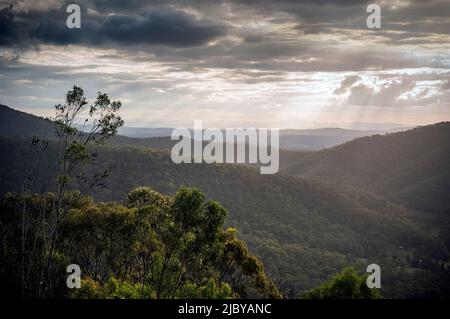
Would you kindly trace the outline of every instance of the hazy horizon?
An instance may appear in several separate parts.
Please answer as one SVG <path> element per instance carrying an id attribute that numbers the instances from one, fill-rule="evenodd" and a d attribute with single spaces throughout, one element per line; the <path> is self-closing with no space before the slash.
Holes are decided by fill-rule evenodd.
<path id="1" fill-rule="evenodd" d="M 386 123 L 366 122 L 356 122 L 324 123 L 321 125 L 316 125 L 313 123 L 303 127 L 291 127 L 281 128 L 280 131 L 299 130 L 315 130 L 336 129 L 362 131 L 388 131 L 400 129 L 408 129 L 419 126 L 423 126 L 436 124 L 440 122 L 446 122 L 449 120 L 441 120 L 443 121 L 432 122 L 413 125 L 406 125 L 398 123 L 384 122 Z M 0 100 L 0 105 L 4 105 L 14 110 L 40 117 L 51 119 L 54 114 L 54 110 L 52 106 L 48 107 L 48 111 L 43 114 L 41 114 L 32 110 L 15 107 L 1 103 Z M 166 129 L 171 130 L 177 127 L 171 126 L 135 126 L 129 125 L 125 124 L 119 131 L 119 133 L 125 129 L 148 130 L 162 130 Z M 185 128 L 193 129 L 192 123 L 190 127 L 189 125 Z M 228 127 L 214 127 L 221 129 L 225 129 Z M 256 125 L 254 128 L 258 128 Z"/>

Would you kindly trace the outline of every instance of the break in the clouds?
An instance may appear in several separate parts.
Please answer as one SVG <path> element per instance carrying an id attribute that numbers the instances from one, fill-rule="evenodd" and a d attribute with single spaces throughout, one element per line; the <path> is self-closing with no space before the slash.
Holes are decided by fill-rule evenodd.
<path id="1" fill-rule="evenodd" d="M 65 7 L 73 1 L 50 0 L 44 1 L 18 0 L 0 3 L 0 103 L 45 115 L 51 114 L 51 105 L 61 101 L 65 92 L 73 84 L 82 85 L 92 97 L 96 91 L 105 91 L 124 102 L 124 116 L 128 125 L 176 126 L 192 124 L 193 119 L 202 119 L 210 126 L 254 126 L 295 127 L 337 125 L 355 121 L 376 122 L 395 122 L 407 125 L 422 124 L 449 119 L 450 101 L 449 92 L 450 46 L 450 4 L 448 0 L 419 1 L 411 0 L 379 1 L 382 17 L 382 29 L 369 31 L 366 26 L 366 6 L 373 1 L 345 0 L 282 0 L 278 1 L 260 0 L 192 0 L 118 1 L 94 0 L 78 1 L 82 9 L 81 29 L 67 29 Z"/>
<path id="2" fill-rule="evenodd" d="M 426 106 L 449 102 L 450 100 L 450 92 L 448 92 L 448 83 L 450 76 L 450 72 L 444 72 L 442 73 L 429 73 L 390 75 L 381 75 L 367 78 L 371 79 L 368 83 L 364 83 L 361 77 L 354 75 L 348 76 L 343 79 L 339 88 L 333 92 L 337 95 L 347 95 L 346 102 L 348 105 L 371 106 L 396 107 L 409 106 Z"/>

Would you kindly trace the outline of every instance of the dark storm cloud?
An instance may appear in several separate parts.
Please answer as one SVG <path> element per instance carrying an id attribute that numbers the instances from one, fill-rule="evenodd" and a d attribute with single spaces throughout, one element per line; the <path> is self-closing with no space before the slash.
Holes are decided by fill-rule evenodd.
<path id="1" fill-rule="evenodd" d="M 112 41 L 125 44 L 138 44 L 142 43 L 151 44 L 163 44 L 173 46 L 185 47 L 201 45 L 208 41 L 224 34 L 225 26 L 206 21 L 196 20 L 193 17 L 181 12 L 164 11 L 162 12 L 153 12 L 144 16 L 109 16 L 101 26 L 99 32 L 100 36 Z"/>
<path id="2" fill-rule="evenodd" d="M 14 17 L 12 12 L 8 9 L 4 9 L 0 11 L 0 45 L 8 45 L 12 43 L 18 36 L 16 31 L 14 28 L 13 21 Z"/>
<path id="3" fill-rule="evenodd" d="M 82 14 L 82 29 L 70 29 L 66 27 L 66 18 L 65 7 L 44 12 L 38 11 L 19 12 L 10 7 L 5 7 L 0 12 L 0 46 L 22 46 L 48 43 L 60 45 L 73 44 L 85 44 L 96 46 L 111 44 L 120 45 L 165 45 L 175 47 L 188 47 L 201 45 L 224 34 L 227 28 L 223 25 L 206 19 L 198 19 L 182 11 L 171 9 L 166 9 L 144 13 L 140 15 L 133 14 L 97 15 L 89 15 L 84 12 Z"/>
<path id="4" fill-rule="evenodd" d="M 392 49 L 404 45 L 441 45 L 449 31 L 450 7 L 447 0 L 421 1 L 410 1 L 410 5 L 393 7 L 394 2 L 382 5 L 382 29 L 367 33 L 366 22 L 367 15 L 366 6 L 374 1 L 356 0 L 281 0 L 277 1 L 261 0 L 156 0 L 152 1 L 136 0 L 125 1 L 90 0 L 82 1 L 82 29 L 68 29 L 65 25 L 65 4 L 61 1 L 59 6 L 50 4 L 58 0 L 41 1 L 48 4 L 46 10 L 34 8 L 36 2 L 29 0 L 19 0 L 29 5 L 27 10 L 17 5 L 12 8 L 4 7 L 0 12 L 0 47 L 31 47 L 46 44 L 64 45 L 75 44 L 96 48 L 113 48 L 121 50 L 130 59 L 149 59 L 169 63 L 179 63 L 177 67 L 186 69 L 199 68 L 256 69 L 267 71 L 346 71 L 425 67 L 449 67 L 446 59 L 421 59 L 412 52 L 385 52 L 386 48 Z M 367 49 L 363 46 L 356 48 L 341 44 L 338 39 L 373 42 L 381 46 Z M 264 22 L 265 27 L 260 27 L 256 22 Z"/>
<path id="5" fill-rule="evenodd" d="M 35 29 L 29 25 L 40 26 L 38 35 L 42 41 L 49 40 L 56 43 L 81 42 L 93 44 L 110 40 L 119 42 L 126 39 L 133 43 L 158 43 L 179 46 L 198 45 L 223 34 L 225 30 L 223 21 L 230 17 L 224 17 L 224 5 L 229 6 L 238 20 L 245 20 L 245 15 L 250 14 L 254 17 L 264 17 L 281 23 L 286 20 L 286 16 L 279 16 L 283 13 L 290 15 L 298 25 L 298 29 L 306 34 L 339 32 L 334 29 L 356 29 L 365 28 L 366 10 L 367 5 L 374 2 L 367 0 L 277 0 L 219 0 L 215 1 L 197 0 L 156 0 L 152 1 L 138 0 L 123 1 L 119 0 L 88 0 L 80 2 L 84 9 L 88 8 L 96 11 L 98 15 L 83 15 L 83 26 L 86 30 L 79 35 L 69 34 L 69 30 L 51 31 L 51 27 L 59 29 L 64 25 L 66 14 L 64 10 L 66 5 L 61 2 L 60 8 L 54 8 L 44 12 L 31 9 L 26 13 L 15 13 L 15 22 L 12 23 L 12 11 L 2 10 L 0 25 L 1 31 L 10 37 L 2 36 L 2 44 L 9 43 L 20 33 L 28 33 L 31 38 Z M 421 1 L 417 0 L 406 6 L 394 6 L 395 2 L 382 4 L 383 31 L 396 30 L 414 33 L 449 33 L 448 21 L 443 21 L 450 16 L 450 6 L 448 0 Z M 194 16 L 173 9 L 176 8 L 196 11 L 212 19 L 198 20 Z M 257 39 L 257 34 L 246 37 L 250 40 Z M 107 14 L 117 14 L 112 18 L 107 18 Z M 135 33 L 144 33 L 139 36 Z"/>

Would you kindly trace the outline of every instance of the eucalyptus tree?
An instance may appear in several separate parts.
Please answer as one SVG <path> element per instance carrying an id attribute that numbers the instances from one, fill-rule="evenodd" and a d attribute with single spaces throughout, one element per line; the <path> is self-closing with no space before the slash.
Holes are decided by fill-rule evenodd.
<path id="1" fill-rule="evenodd" d="M 122 106 L 120 101 L 111 100 L 107 94 L 99 92 L 94 102 L 90 104 L 82 88 L 74 85 L 66 94 L 65 104 L 55 104 L 55 115 L 53 119 L 55 124 L 55 140 L 56 147 L 47 147 L 49 141 L 45 141 L 45 151 L 53 153 L 47 157 L 52 160 L 56 158 L 54 170 L 49 179 L 49 189 L 53 191 L 53 203 L 50 215 L 48 220 L 43 219 L 42 236 L 43 240 L 42 260 L 36 296 L 42 298 L 52 294 L 52 287 L 51 280 L 59 227 L 63 218 L 69 209 L 66 199 L 69 191 L 76 189 L 80 198 L 90 190 L 95 187 L 103 184 L 108 174 L 107 170 L 95 172 L 90 176 L 82 173 L 84 167 L 93 163 L 97 156 L 92 146 L 104 144 L 107 140 L 116 135 L 119 128 L 125 123 L 118 114 Z M 40 139 L 33 138 L 33 145 L 39 144 Z M 23 276 L 25 281 L 27 276 Z"/>

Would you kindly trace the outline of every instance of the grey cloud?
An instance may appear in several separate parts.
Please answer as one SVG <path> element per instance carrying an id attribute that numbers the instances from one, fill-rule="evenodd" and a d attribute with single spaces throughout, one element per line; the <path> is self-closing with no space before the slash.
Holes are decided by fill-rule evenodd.
<path id="1" fill-rule="evenodd" d="M 14 21 L 14 13 L 10 7 L 7 7 L 0 10 L 0 46 L 9 45 L 14 43 L 19 37 L 19 31 L 16 27 Z"/>
<path id="2" fill-rule="evenodd" d="M 43 12 L 30 10 L 18 12 L 5 8 L 0 11 L 0 46 L 38 46 L 41 42 L 59 45 L 76 44 L 97 48 L 110 47 L 120 50 L 127 59 L 145 59 L 170 64 L 180 69 L 206 68 L 251 69 L 265 71 L 324 71 L 328 72 L 341 71 L 378 70 L 423 67 L 448 68 L 448 60 L 443 56 L 430 59 L 428 55 L 423 58 L 413 52 L 387 50 L 405 44 L 419 44 L 438 45 L 443 38 L 430 35 L 434 32 L 443 32 L 445 23 L 438 19 L 426 19 L 431 15 L 439 15 L 438 10 L 430 8 L 434 5 L 446 12 L 442 5 L 443 1 L 424 2 L 410 2 L 410 7 L 400 7 L 394 10 L 387 5 L 382 6 L 383 30 L 373 32 L 370 40 L 380 45 L 367 50 L 363 45 L 353 49 L 349 45 L 322 39 L 322 34 L 343 35 L 350 40 L 362 42 L 360 30 L 365 30 L 366 6 L 370 1 L 309 0 L 305 1 L 283 0 L 279 1 L 259 0 L 220 0 L 216 1 L 194 0 L 149 1 L 139 0 L 124 1 L 88 0 L 83 2 L 82 30 L 66 29 L 64 6 Z M 286 36 L 280 31 L 251 26 L 247 21 L 249 17 L 253 20 L 267 22 L 290 29 Z M 420 18 L 417 26 L 414 20 L 403 21 L 406 16 L 409 20 L 413 14 Z M 87 8 L 97 10 L 96 14 L 87 14 Z M 420 33 L 421 24 L 427 26 Z M 412 8 L 424 9 L 416 12 Z"/>
<path id="3" fill-rule="evenodd" d="M 226 26 L 207 19 L 199 19 L 180 10 L 166 9 L 135 15 L 116 14 L 105 16 L 92 16 L 84 12 L 82 16 L 82 29 L 68 29 L 65 24 L 67 15 L 62 8 L 52 10 L 44 13 L 35 11 L 31 12 L 18 12 L 10 7 L 5 7 L 0 12 L 0 46 L 19 46 L 34 45 L 42 43 L 50 43 L 59 45 L 76 44 L 84 44 L 95 46 L 111 44 L 116 46 L 125 45 L 165 45 L 175 47 L 185 47 L 198 46 L 225 34 Z"/>
<path id="4" fill-rule="evenodd" d="M 367 16 L 366 9 L 368 4 L 375 3 L 371 0 L 351 0 L 347 1 L 331 0 L 301 0 L 297 1 L 293 0 L 283 0 L 279 1 L 263 0 L 231 0 L 232 3 L 244 4 L 252 8 L 257 11 L 286 12 L 296 16 L 302 22 L 306 24 L 314 22 L 317 28 L 319 22 L 324 26 L 341 26 L 344 24 L 351 26 L 353 22 L 358 21 L 365 22 Z M 431 1 L 415 0 L 411 0 L 406 3 L 399 4 L 388 2 L 381 4 L 381 11 L 383 24 L 387 23 L 391 26 L 396 22 L 403 22 L 397 25 L 399 29 L 408 30 L 409 28 L 416 29 L 423 29 L 421 23 L 427 23 L 446 33 L 450 32 L 448 29 L 444 30 L 439 28 L 440 23 L 445 22 L 430 18 L 443 18 L 446 20 L 450 14 L 450 6 L 448 0 L 435 0 Z M 434 32 L 431 28 L 427 31 Z"/>
<path id="5" fill-rule="evenodd" d="M 450 90 L 450 80 L 445 80 L 447 81 L 443 81 L 441 85 L 441 89 L 444 90 Z"/>
<path id="6" fill-rule="evenodd" d="M 123 44 L 138 44 L 142 43 L 153 44 L 161 44 L 173 46 L 185 47 L 201 45 L 210 40 L 218 37 L 224 35 L 225 27 L 224 25 L 215 24 L 210 21 L 202 20 L 199 21 L 188 15 L 182 12 L 172 11 L 164 11 L 160 12 L 152 12 L 145 16 L 111 16 L 106 19 L 102 25 L 99 34 L 110 40 Z"/>
<path id="7" fill-rule="evenodd" d="M 385 85 L 377 92 L 375 88 L 370 87 L 363 84 L 360 84 L 351 88 L 347 103 L 350 105 L 375 106 L 395 106 L 399 102 L 399 98 L 403 93 L 408 92 L 415 87 L 415 81 L 409 79 L 407 80 L 403 79 L 400 81 L 393 81 Z"/>
<path id="8" fill-rule="evenodd" d="M 361 79 L 362 78 L 356 75 L 349 75 L 351 76 L 346 76 L 341 82 L 340 87 L 335 90 L 334 93 L 335 94 L 337 95 L 345 93 L 352 85 Z"/>

